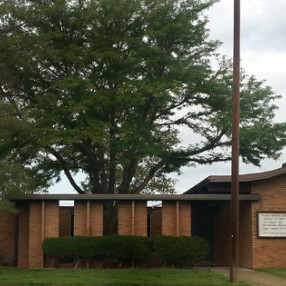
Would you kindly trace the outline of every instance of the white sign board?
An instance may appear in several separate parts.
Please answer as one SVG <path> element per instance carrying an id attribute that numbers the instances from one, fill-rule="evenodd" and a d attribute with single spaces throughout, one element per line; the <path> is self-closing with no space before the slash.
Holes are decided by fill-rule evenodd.
<path id="1" fill-rule="evenodd" d="M 261 212 L 259 213 L 258 214 L 258 236 L 261 237 L 273 237 L 279 238 L 286 237 L 286 213 L 265 213 Z"/>

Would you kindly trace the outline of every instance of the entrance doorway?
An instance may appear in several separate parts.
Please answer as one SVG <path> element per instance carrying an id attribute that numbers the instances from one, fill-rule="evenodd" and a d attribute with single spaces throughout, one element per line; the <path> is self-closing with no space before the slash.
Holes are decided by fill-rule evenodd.
<path id="1" fill-rule="evenodd" d="M 214 260 L 214 238 L 213 215 L 213 206 L 207 203 L 201 202 L 203 203 L 198 203 L 192 204 L 191 213 L 191 222 L 192 236 L 198 236 L 208 241 L 209 245 L 209 252 L 205 259 L 205 262 L 213 262 Z"/>

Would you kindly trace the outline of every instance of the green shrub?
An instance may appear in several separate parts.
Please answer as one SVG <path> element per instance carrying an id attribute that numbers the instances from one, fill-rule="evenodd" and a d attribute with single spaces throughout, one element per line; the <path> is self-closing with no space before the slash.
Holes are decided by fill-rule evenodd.
<path id="1" fill-rule="evenodd" d="M 128 259 L 133 262 L 138 261 L 148 261 L 150 258 L 152 250 L 152 244 L 151 239 L 147 237 L 135 236 L 115 236 L 115 237 L 117 241 L 117 246 L 115 254 L 115 256 L 119 258 L 120 259 Z"/>
<path id="2" fill-rule="evenodd" d="M 122 262 L 128 262 L 133 264 L 136 262 L 144 262 L 150 259 L 152 248 L 152 243 L 150 238 L 137 236 L 122 236 L 117 235 L 113 236 L 93 237 L 78 236 L 70 237 L 48 238 L 43 241 L 43 251 L 45 255 L 53 259 L 56 258 L 73 258 L 78 262 L 83 259 L 89 259 L 117 258 Z M 165 263 L 177 266 L 188 266 L 203 260 L 208 251 L 208 244 L 204 239 L 197 237 L 174 237 L 162 236 L 155 239 L 153 244 L 155 252 L 157 252 L 158 257 Z"/>
<path id="3" fill-rule="evenodd" d="M 148 237 L 130 236 L 120 236 L 114 235 L 116 236 L 91 237 L 79 236 L 69 237 L 47 238 L 44 241 L 42 247 L 45 255 L 53 259 L 55 258 L 72 257 L 78 260 L 82 259 L 101 258 L 107 257 L 110 258 L 117 258 L 121 260 L 127 260 L 133 263 L 136 261 L 146 261 L 150 258 L 152 242 Z"/>
<path id="4" fill-rule="evenodd" d="M 60 237 L 56 238 L 46 238 L 43 242 L 42 246 L 44 254 L 49 257 L 53 258 L 58 257 L 63 257 L 68 256 L 67 249 L 68 243 L 69 245 L 68 237 Z"/>
<path id="5" fill-rule="evenodd" d="M 208 253 L 209 249 L 207 241 L 199 237 L 185 237 L 187 236 L 176 237 L 162 236 L 155 239 L 153 246 L 155 251 L 160 259 L 165 263 L 170 264 L 174 266 L 188 266 L 198 262 L 202 261 L 207 253 Z"/>

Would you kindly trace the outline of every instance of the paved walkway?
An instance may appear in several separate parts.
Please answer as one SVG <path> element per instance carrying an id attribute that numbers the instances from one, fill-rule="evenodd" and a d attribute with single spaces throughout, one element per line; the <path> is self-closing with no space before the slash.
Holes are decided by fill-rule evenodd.
<path id="1" fill-rule="evenodd" d="M 238 277 L 239 281 L 242 281 L 247 283 L 253 286 L 286 286 L 286 279 L 284 279 L 279 277 L 264 273 L 248 269 L 242 268 L 240 269 L 239 270 Z M 227 276 L 229 276 L 229 270 L 226 268 L 213 267 L 215 268 L 211 268 L 211 270 L 220 272 L 221 273 Z"/>

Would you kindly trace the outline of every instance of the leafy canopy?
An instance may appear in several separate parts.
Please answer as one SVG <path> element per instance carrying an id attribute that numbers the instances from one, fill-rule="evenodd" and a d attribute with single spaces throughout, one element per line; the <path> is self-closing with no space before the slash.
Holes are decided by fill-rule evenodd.
<path id="1" fill-rule="evenodd" d="M 0 159 L 20 165 L 36 179 L 33 191 L 59 180 L 62 170 L 77 193 L 138 193 L 155 189 L 170 192 L 173 181 L 165 176 L 172 172 L 178 172 L 185 164 L 207 164 L 230 159 L 231 111 L 232 83 L 231 66 L 223 59 L 216 71 L 211 65 L 219 42 L 209 40 L 204 11 L 214 4 L 215 0 L 63 0 L 0 0 L 0 105 Z M 253 77 L 244 76 L 242 81 L 241 102 L 241 156 L 243 160 L 258 165 L 263 158 L 277 158 L 285 143 L 285 124 L 273 123 L 276 106 L 272 103 L 278 96 L 268 87 Z M 179 131 L 182 127 L 202 139 L 185 147 L 179 139 Z M 73 178 L 78 172 L 86 176 L 82 184 L 78 184 Z"/>

